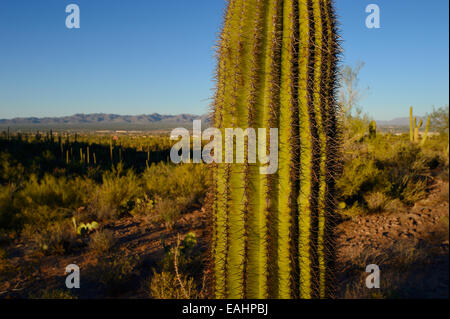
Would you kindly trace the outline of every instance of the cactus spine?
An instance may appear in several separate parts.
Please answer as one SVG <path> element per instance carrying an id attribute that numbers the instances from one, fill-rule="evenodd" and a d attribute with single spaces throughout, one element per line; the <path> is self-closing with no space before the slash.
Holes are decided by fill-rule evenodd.
<path id="1" fill-rule="evenodd" d="M 279 168 L 277 174 L 261 175 L 258 170 L 262 163 L 225 164 L 219 163 L 214 165 L 213 245 L 212 250 L 214 265 L 215 293 L 217 298 L 323 298 L 331 295 L 332 280 L 329 268 L 332 262 L 332 241 L 331 230 L 333 218 L 333 177 L 336 165 L 337 135 L 335 92 L 338 46 L 332 0 L 230 0 L 218 49 L 217 87 L 214 106 L 214 123 L 217 128 L 279 128 Z M 245 142 L 245 155 L 250 152 Z M 258 136 L 258 140 L 267 138 Z"/>

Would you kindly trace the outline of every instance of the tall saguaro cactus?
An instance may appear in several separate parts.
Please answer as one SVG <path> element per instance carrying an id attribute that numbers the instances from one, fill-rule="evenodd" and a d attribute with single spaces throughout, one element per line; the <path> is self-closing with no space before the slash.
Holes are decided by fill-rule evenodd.
<path id="1" fill-rule="evenodd" d="M 333 256 L 332 241 L 334 177 L 338 150 L 335 95 L 338 48 L 335 17 L 331 0 L 229 0 L 218 51 L 217 87 L 214 108 L 214 123 L 217 128 L 279 128 L 279 168 L 276 174 L 262 175 L 259 170 L 261 163 L 252 164 L 247 161 L 242 164 L 219 163 L 214 166 L 213 244 L 212 248 L 216 298 L 323 298 L 332 295 L 332 268 Z M 245 145 L 245 154 L 249 152 L 248 145 Z"/>

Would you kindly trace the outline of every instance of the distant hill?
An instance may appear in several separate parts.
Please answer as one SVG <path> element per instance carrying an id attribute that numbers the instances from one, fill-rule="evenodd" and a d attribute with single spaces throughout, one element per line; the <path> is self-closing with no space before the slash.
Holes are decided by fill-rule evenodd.
<path id="1" fill-rule="evenodd" d="M 91 114 L 75 114 L 71 116 L 57 117 L 45 117 L 41 118 L 33 117 L 28 117 L 8 119 L 0 119 L 0 130 L 4 131 L 9 127 L 12 131 L 19 130 L 46 130 L 50 129 L 61 130 L 137 130 L 143 131 L 168 130 L 178 127 L 183 127 L 192 129 L 192 121 L 198 119 L 202 120 L 202 125 L 203 129 L 210 126 L 210 114 L 198 115 L 189 114 L 169 115 L 163 115 L 158 113 L 137 115 L 124 115 L 97 113 Z M 409 117 L 403 117 L 390 120 L 380 120 L 376 121 L 379 128 L 386 128 L 405 129 L 409 127 Z M 418 121 L 423 118 L 418 116 Z"/>
<path id="2" fill-rule="evenodd" d="M 389 127 L 397 127 L 408 126 L 409 128 L 410 118 L 408 117 L 400 117 L 402 118 L 397 118 L 390 120 L 377 120 L 376 122 L 378 126 Z M 425 121 L 425 118 L 423 117 L 418 116 L 417 119 L 418 122 L 421 119 Z"/>
<path id="3" fill-rule="evenodd" d="M 170 129 L 176 127 L 183 127 L 192 128 L 192 121 L 198 119 L 202 120 L 202 126 L 206 126 L 210 123 L 209 118 L 209 114 L 201 115 L 184 114 L 174 115 L 163 115 L 156 113 L 145 115 L 124 115 L 95 113 L 93 114 L 76 114 L 71 116 L 57 117 L 45 117 L 41 118 L 33 117 L 6 119 L 0 119 L 0 129 L 5 130 L 8 126 L 13 130 L 23 129 L 27 130 L 38 129 L 84 129 L 95 130 L 104 129 L 117 130 L 121 129 L 126 130 L 157 130 Z"/>

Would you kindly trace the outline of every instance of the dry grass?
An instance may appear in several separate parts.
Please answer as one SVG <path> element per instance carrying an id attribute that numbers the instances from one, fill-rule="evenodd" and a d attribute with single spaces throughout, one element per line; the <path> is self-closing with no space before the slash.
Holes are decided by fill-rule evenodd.
<path id="1" fill-rule="evenodd" d="M 103 230 L 96 231 L 92 234 L 90 239 L 89 246 L 90 250 L 91 250 L 97 253 L 102 254 L 107 252 L 111 250 L 111 249 L 114 245 L 116 241 L 113 232 L 107 229 Z"/>

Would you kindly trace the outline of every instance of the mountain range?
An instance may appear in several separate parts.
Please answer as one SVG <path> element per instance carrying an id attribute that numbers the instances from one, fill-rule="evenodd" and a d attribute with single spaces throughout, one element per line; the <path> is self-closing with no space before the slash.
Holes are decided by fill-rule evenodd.
<path id="1" fill-rule="evenodd" d="M 398 127 L 409 126 L 410 120 L 410 118 L 408 117 L 403 117 L 399 118 L 395 118 L 391 120 L 377 120 L 376 122 L 378 126 L 383 127 Z M 424 117 L 417 116 L 417 121 L 420 121 L 421 119 L 426 122 L 426 118 Z"/>
<path id="2" fill-rule="evenodd" d="M 118 129 L 131 130 L 129 129 L 144 130 L 167 129 L 177 127 L 188 127 L 192 128 L 192 124 L 193 120 L 202 120 L 202 125 L 209 125 L 209 114 L 199 115 L 188 114 L 170 115 L 163 115 L 158 113 L 137 115 L 124 115 L 97 113 L 92 114 L 75 114 L 71 116 L 55 117 L 28 117 L 8 119 L 0 119 L 0 128 L 4 129 L 8 127 L 12 129 L 46 129 L 50 128 L 61 129 Z"/>
<path id="3" fill-rule="evenodd" d="M 0 119 L 0 129 L 3 130 L 10 128 L 14 130 L 24 129 L 28 130 L 49 129 L 67 129 L 106 130 L 165 130 L 180 127 L 192 128 L 192 121 L 201 119 L 203 128 L 210 126 L 210 114 L 198 115 L 189 114 L 169 115 L 163 115 L 158 113 L 137 115 L 125 115 L 98 113 L 92 114 L 75 114 L 70 116 L 56 117 L 27 117 L 8 119 Z M 376 121 L 378 127 L 405 127 L 409 126 L 409 117 L 403 117 L 390 120 L 380 120 Z M 418 116 L 418 120 L 422 119 Z"/>

